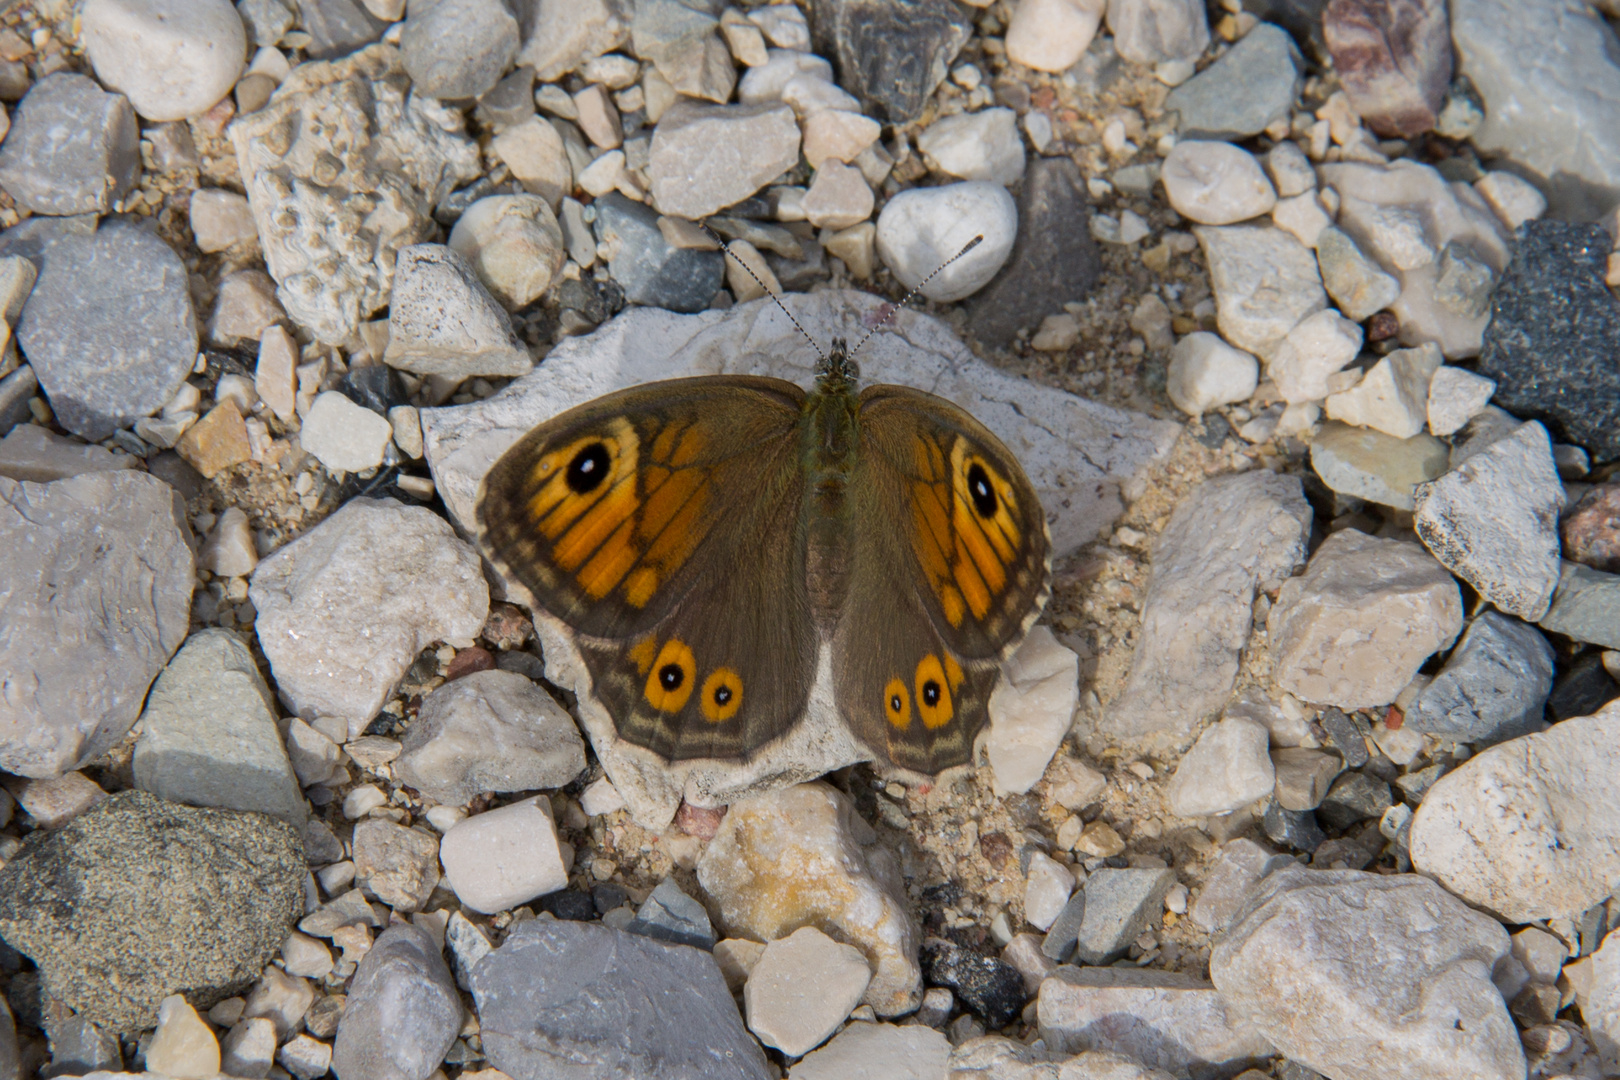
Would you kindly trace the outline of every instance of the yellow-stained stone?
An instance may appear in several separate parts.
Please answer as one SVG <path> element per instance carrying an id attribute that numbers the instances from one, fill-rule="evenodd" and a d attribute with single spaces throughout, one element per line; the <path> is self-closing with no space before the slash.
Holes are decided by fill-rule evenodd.
<path id="1" fill-rule="evenodd" d="M 175 448 L 178 454 L 206 478 L 211 478 L 230 466 L 250 460 L 251 450 L 244 418 L 234 400 L 227 399 L 213 409 L 187 431 Z"/>

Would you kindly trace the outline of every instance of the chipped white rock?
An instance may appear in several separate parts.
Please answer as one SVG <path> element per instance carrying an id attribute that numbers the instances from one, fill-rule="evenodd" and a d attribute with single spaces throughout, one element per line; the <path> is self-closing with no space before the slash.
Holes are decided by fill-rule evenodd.
<path id="1" fill-rule="evenodd" d="M 1177 407 L 1192 416 L 1199 416 L 1217 406 L 1245 401 L 1253 394 L 1258 383 L 1259 363 L 1252 354 L 1226 344 L 1218 335 L 1202 331 L 1196 331 L 1181 338 L 1173 349 L 1167 376 L 1166 393 Z"/>
<path id="2" fill-rule="evenodd" d="M 294 69 L 265 107 L 238 119 L 229 129 L 278 298 L 295 321 L 325 343 L 349 340 L 362 322 L 387 303 L 397 253 L 403 248 L 432 238 L 438 229 L 429 211 L 453 190 L 480 175 L 479 148 L 466 136 L 463 114 L 427 96 L 413 94 L 398 53 L 392 46 L 377 43 L 335 62 L 305 62 Z"/>
<path id="3" fill-rule="evenodd" d="M 1249 839 L 1239 837 L 1224 844 L 1210 866 L 1198 895 L 1188 911 L 1193 922 L 1210 934 L 1225 928 L 1242 907 L 1254 887 L 1268 874 L 1279 867 L 1294 864 L 1295 860 L 1290 856 L 1279 854 Z"/>
<path id="4" fill-rule="evenodd" d="M 1078 655 L 1057 641 L 1048 626 L 1034 626 L 1017 650 L 1004 662 L 1002 679 L 993 690 L 988 704 L 989 732 L 984 745 L 993 771 L 993 786 L 998 796 L 1026 792 L 1044 775 L 1047 765 L 1069 731 L 1079 698 Z"/>
<path id="5" fill-rule="evenodd" d="M 1106 0 L 1023 0 L 1014 8 L 1005 39 L 1008 59 L 1038 71 L 1061 72 L 1074 65 L 1083 55 L 1097 33 L 1107 7 Z"/>
<path id="6" fill-rule="evenodd" d="M 1526 222 L 1540 218 L 1547 208 L 1547 200 L 1535 186 L 1513 173 L 1505 171 L 1492 171 L 1474 183 L 1474 188 L 1485 200 L 1507 229 L 1514 230 Z"/>
<path id="7" fill-rule="evenodd" d="M 1509 260 L 1508 234 L 1483 198 L 1469 186 L 1449 183 L 1434 168 L 1401 159 L 1386 165 L 1346 162 L 1323 164 L 1319 171 L 1322 184 L 1341 195 L 1337 224 L 1365 253 L 1401 282 L 1401 295 L 1388 306 L 1400 322 L 1400 343 L 1410 346 L 1433 340 L 1449 360 L 1478 354 L 1489 318 L 1491 292 Z"/>
<path id="8" fill-rule="evenodd" d="M 141 116 L 149 121 L 172 121 L 200 115 L 229 93 L 244 65 L 247 42 L 242 19 L 228 0 L 87 0 L 79 14 L 83 46 L 99 80 L 105 87 L 123 93 Z"/>
<path id="9" fill-rule="evenodd" d="M 549 83 L 629 41 L 632 6 L 622 0 L 549 0 L 535 6 L 533 28 L 525 26 L 526 35 L 516 63 L 533 67 L 538 82 Z"/>
<path id="10" fill-rule="evenodd" d="M 1343 529 L 1329 536 L 1311 558 L 1304 574 L 1284 582 L 1267 620 L 1276 684 L 1305 701 L 1353 710 L 1390 704 L 1428 657 L 1451 646 L 1462 626 L 1462 601 L 1456 581 L 1419 545 Z"/>
<path id="11" fill-rule="evenodd" d="M 418 374 L 447 375 L 458 380 L 478 376 L 519 376 L 533 369 L 533 359 L 513 329 L 509 315 L 488 292 L 465 257 L 445 245 L 427 244 L 406 247 L 399 254 L 390 302 L 388 342 L 382 359 L 391 366 Z"/>
<path id="12" fill-rule="evenodd" d="M 305 416 L 299 436 L 300 445 L 332 472 L 357 472 L 380 465 L 392 434 L 392 428 L 386 418 L 354 402 L 341 392 L 333 390 L 318 394 Z"/>
<path id="13" fill-rule="evenodd" d="M 740 103 L 748 105 L 765 104 L 782 101 L 787 85 L 802 76 L 833 85 L 833 70 L 830 62 L 809 52 L 788 48 L 769 49 L 766 63 L 749 69 L 743 75 L 737 87 L 737 98 Z"/>
<path id="14" fill-rule="evenodd" d="M 554 211 L 573 187 L 573 168 L 562 138 L 551 124 L 538 116 L 530 116 L 522 122 L 505 129 L 492 142 L 492 147 L 527 192 L 545 198 Z"/>
<path id="15" fill-rule="evenodd" d="M 1306 317 L 1326 307 L 1326 298 L 1313 254 L 1286 231 L 1270 226 L 1197 226 L 1193 231 L 1203 248 L 1216 301 L 1217 323 L 1225 340 L 1264 359 L 1269 359 L 1290 331 Z"/>
<path id="16" fill-rule="evenodd" d="M 189 222 L 198 250 L 207 253 L 223 251 L 234 245 L 246 241 L 257 241 L 257 228 L 248 200 L 243 196 L 227 190 L 206 188 L 193 191 L 189 206 Z"/>
<path id="17" fill-rule="evenodd" d="M 1267 214 L 1277 202 L 1277 195 L 1254 156 L 1241 148 L 1225 142 L 1185 140 L 1176 143 L 1164 160 L 1160 177 L 1171 206 L 1185 218 L 1207 225 L 1229 225 Z"/>
<path id="18" fill-rule="evenodd" d="M 683 100 L 670 108 L 654 129 L 646 172 L 654 205 L 663 214 L 698 221 L 752 195 L 796 163 L 800 152 L 800 131 L 791 108 L 781 104 L 708 105 Z"/>
<path id="19" fill-rule="evenodd" d="M 780 49 L 808 51 L 811 47 L 811 39 L 807 20 L 803 12 L 792 3 L 774 3 L 767 6 L 755 8 L 747 14 L 748 19 L 760 27 L 771 44 Z"/>
<path id="20" fill-rule="evenodd" d="M 874 193 L 859 169 L 836 161 L 827 161 L 817 168 L 808 191 L 804 194 L 801 203 L 806 219 L 815 227 L 829 229 L 848 229 L 870 218 L 875 202 Z"/>
<path id="21" fill-rule="evenodd" d="M 917 957 L 918 930 L 908 912 L 898 861 L 877 839 L 870 826 L 859 817 L 848 797 L 823 783 L 815 781 L 733 803 L 697 865 L 698 879 L 728 936 L 772 942 L 810 925 L 860 949 L 873 972 L 863 1000 L 882 1016 L 902 1015 L 915 1009 L 923 996 Z"/>
<path id="22" fill-rule="evenodd" d="M 496 458 L 535 424 L 609 391 L 654 379 L 731 372 L 771 375 L 810 386 L 817 356 L 781 311 L 767 300 L 688 316 L 647 308 L 633 308 L 591 335 L 566 340 L 547 356 L 545 363 L 492 398 L 471 405 L 422 411 L 425 447 L 436 485 L 454 520 L 471 530 L 476 488 Z M 864 367 L 889 382 L 926 388 L 970 411 L 1017 455 L 1047 511 L 1055 558 L 1068 553 L 1111 528 L 1120 511 L 1119 491 L 1165 452 L 1179 430 L 1176 425 L 1130 414 L 1001 374 L 972 355 L 955 334 L 936 320 L 903 309 L 863 350 Z M 551 680 L 579 691 L 582 724 L 637 821 L 658 831 L 668 824 L 683 798 L 700 805 L 724 804 L 775 783 L 792 783 L 863 759 L 832 704 L 830 686 L 816 691 L 808 718 L 782 743 L 766 749 L 750 763 L 692 762 L 671 766 L 618 739 L 609 716 L 589 695 L 585 672 L 567 641 L 543 618 L 540 623 Z M 862 292 L 788 293 L 782 300 L 815 341 L 859 337 L 883 301 Z M 507 595 L 523 599 L 523 589 L 514 581 L 501 581 Z"/>
<path id="23" fill-rule="evenodd" d="M 445 879 L 463 905 L 476 911 L 492 914 L 567 886 L 569 868 L 562 853 L 548 797 L 540 795 L 466 818 L 446 833 L 438 846 Z"/>
<path id="24" fill-rule="evenodd" d="M 533 195 L 491 195 L 472 203 L 456 222 L 448 241 L 449 247 L 467 261 L 487 290 L 509 310 L 518 310 L 542 296 L 555 280 L 568 257 L 561 227 L 545 198 Z"/>
<path id="25" fill-rule="evenodd" d="M 1392 305 L 1401 294 L 1400 280 L 1383 271 L 1376 262 L 1366 256 L 1350 236 L 1337 228 L 1327 227 L 1317 231 L 1314 244 L 1323 281 L 1328 294 L 1348 319 L 1359 322 Z"/>
<path id="26" fill-rule="evenodd" d="M 146 1049 L 145 1062 L 148 1071 L 177 1080 L 203 1080 L 219 1073 L 221 1059 L 220 1046 L 212 1030 L 182 995 L 176 994 L 163 999 L 159 1005 L 156 1028 Z"/>
<path id="27" fill-rule="evenodd" d="M 1043 853 L 1038 851 L 1031 854 L 1025 879 L 1024 906 L 1025 920 L 1043 931 L 1048 930 L 1066 905 L 1075 888 L 1076 880 L 1073 872 Z"/>
<path id="28" fill-rule="evenodd" d="M 855 160 L 879 138 L 882 125 L 854 111 L 841 109 L 824 109 L 805 118 L 802 123 L 804 156 L 813 168 L 819 168 L 825 161 L 834 160 L 847 163 Z"/>
<path id="29" fill-rule="evenodd" d="M 1316 186 L 1316 173 L 1309 159 L 1296 143 L 1290 140 L 1283 140 L 1271 148 L 1265 156 L 1265 166 L 1279 196 L 1283 198 L 1291 198 L 1313 191 Z"/>
<path id="30" fill-rule="evenodd" d="M 824 1046 L 808 1055 L 789 1069 L 789 1080 L 943 1080 L 951 1046 L 943 1033 L 923 1024 L 898 1025 L 863 1022 L 848 1025 Z"/>
<path id="31" fill-rule="evenodd" d="M 1268 795 L 1275 784 L 1274 769 L 1268 751 L 1269 733 L 1261 723 L 1242 716 L 1229 716 L 1205 729 L 1193 746 L 1182 758 L 1166 789 L 1166 798 L 1172 813 L 1188 818 L 1227 813 L 1248 805 Z"/>
<path id="32" fill-rule="evenodd" d="M 1328 417 L 1356 426 L 1369 427 L 1400 439 L 1412 438 L 1422 432 L 1427 418 L 1430 383 L 1443 361 L 1439 348 L 1431 342 L 1421 346 L 1391 352 L 1377 362 L 1356 387 L 1326 397 L 1325 410 Z"/>
<path id="33" fill-rule="evenodd" d="M 388 499 L 355 498 L 304 535 L 258 563 L 248 594 L 258 613 L 255 629 L 288 710 L 310 721 L 328 717 L 346 722 L 353 737 L 360 736 L 417 654 L 431 642 L 442 641 L 458 647 L 469 647 L 488 615 L 488 592 L 477 553 L 456 536 L 448 523 L 430 511 Z"/>
<path id="34" fill-rule="evenodd" d="M 1228 1005 L 1210 983 L 1190 974 L 1156 970 L 1064 965 L 1040 985 L 1037 1008 L 1040 1033 L 1048 1048 L 1066 1054 L 1087 1051 L 1116 1053 L 1177 1076 L 1209 1077 L 1230 1076 L 1273 1055 L 1270 1043 Z"/>
<path id="35" fill-rule="evenodd" d="M 1268 875 L 1215 946 L 1210 961 L 1210 975 L 1230 1011 L 1250 1023 L 1287 1058 L 1342 1080 L 1377 1080 L 1394 1075 L 1417 1080 L 1449 1080 L 1462 1075 L 1487 1080 L 1523 1080 L 1526 1067 L 1517 1032 L 1490 974 L 1494 965 L 1509 949 L 1504 929 L 1421 876 L 1304 869 L 1295 864 Z"/>
<path id="36" fill-rule="evenodd" d="M 1620 875 L 1620 805 L 1613 797 L 1614 777 L 1620 774 L 1620 704 L 1611 704 L 1593 716 L 1563 720 L 1544 732 L 1523 736 L 1482 751 L 1436 781 L 1424 797 L 1413 820 L 1409 840 L 1414 868 L 1439 880 L 1449 891 L 1513 924 L 1548 918 L 1575 918 L 1609 894 Z"/>
<path id="37" fill-rule="evenodd" d="M 971 181 L 933 187 L 908 189 L 889 199 L 877 220 L 877 255 L 907 289 L 915 287 L 977 236 L 985 238 L 979 245 L 939 273 L 920 292 L 940 304 L 963 299 L 987 285 L 1010 256 L 1018 225 L 1016 202 L 1002 184 Z"/>
<path id="38" fill-rule="evenodd" d="M 1444 437 L 1455 433 L 1485 409 L 1496 388 L 1496 381 L 1466 369 L 1452 366 L 1442 366 L 1435 373 L 1430 383 L 1427 407 L 1427 420 L 1431 434 Z"/>
<path id="39" fill-rule="evenodd" d="M 1330 308 L 1311 314 L 1290 330 L 1268 359 L 1267 374 L 1274 381 L 1283 400 L 1292 404 L 1319 401 L 1328 395 L 1328 378 L 1356 358 L 1362 344 L 1363 332 L 1360 326 Z"/>
<path id="40" fill-rule="evenodd" d="M 1017 129 L 1017 114 L 1009 108 L 997 107 L 938 119 L 916 137 L 918 149 L 931 158 L 943 172 L 961 179 L 1011 185 L 1023 178 L 1025 167 L 1025 153 L 1023 143 Z"/>
<path id="41" fill-rule="evenodd" d="M 1333 223 L 1323 208 L 1313 192 L 1286 199 L 1279 200 L 1271 210 L 1271 219 L 1274 225 L 1287 231 L 1307 247 L 1315 247 L 1321 235 Z"/>
<path id="42" fill-rule="evenodd" d="M 768 942 L 749 975 L 743 993 L 748 1027 L 767 1045 L 779 1049 L 789 1057 L 803 1056 L 829 1038 L 864 996 L 872 974 L 865 957 L 858 948 L 835 941 L 813 926 L 805 926 L 782 938 Z"/>
<path id="43" fill-rule="evenodd" d="M 1294 572 L 1304 558 L 1312 514 L 1298 478 L 1259 470 L 1207 480 L 1180 503 L 1154 546 L 1152 575 L 1142 607 L 1142 626 L 1127 685 L 1098 722 L 1099 730 L 1116 737 L 1137 739 L 1156 736 L 1185 746 L 1199 723 L 1224 705 L 1236 679 L 1240 651 L 1250 636 L 1255 591 Z"/>
<path id="44" fill-rule="evenodd" d="M 1371 429 L 1358 428 L 1332 421 L 1323 424 L 1311 441 L 1311 461 L 1314 470 L 1328 487 L 1337 492 L 1403 510 L 1412 510 L 1415 486 L 1443 475 L 1448 467 L 1449 448 L 1442 441 L 1424 433 L 1402 440 Z"/>
<path id="45" fill-rule="evenodd" d="M 1477 589 L 1481 595 L 1503 611 L 1534 623 L 1546 614 L 1559 580 L 1561 566 L 1557 519 L 1565 504 L 1565 492 L 1557 472 L 1547 431 L 1540 423 L 1532 420 L 1468 458 L 1440 479 L 1416 487 L 1414 525 L 1419 537 L 1442 563 Z"/>
<path id="46" fill-rule="evenodd" d="M 605 775 L 587 786 L 580 796 L 580 808 L 589 818 L 612 813 L 625 807 L 624 799 Z"/>
<path id="47" fill-rule="evenodd" d="M 419 715 L 406 733 L 395 769 L 400 780 L 445 804 L 460 805 L 485 792 L 509 792 L 559 788 L 571 782 L 585 767 L 584 745 L 571 718 L 543 689 L 521 674 L 496 669 L 472 673 L 435 689 L 423 699 Z"/>

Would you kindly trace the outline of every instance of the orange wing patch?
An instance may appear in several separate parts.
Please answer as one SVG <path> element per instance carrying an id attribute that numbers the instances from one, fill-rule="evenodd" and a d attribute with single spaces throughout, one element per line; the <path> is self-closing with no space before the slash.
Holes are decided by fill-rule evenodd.
<path id="1" fill-rule="evenodd" d="M 918 663 L 915 675 L 916 700 L 918 712 L 926 728 L 932 731 L 950 722 L 954 715 L 953 695 L 945 667 L 937 655 L 928 654 Z"/>
<path id="2" fill-rule="evenodd" d="M 901 731 L 908 730 L 911 720 L 910 694 L 903 680 L 896 678 L 890 680 L 884 689 L 884 714 L 892 726 Z"/>
<path id="3" fill-rule="evenodd" d="M 914 439 L 914 462 L 918 477 L 912 485 L 914 551 L 948 623 L 958 628 L 968 613 L 981 620 L 988 614 L 995 598 L 1006 588 L 1023 534 L 1015 515 L 1019 505 L 1011 482 L 990 463 L 957 438 L 947 459 L 938 444 L 920 435 Z"/>

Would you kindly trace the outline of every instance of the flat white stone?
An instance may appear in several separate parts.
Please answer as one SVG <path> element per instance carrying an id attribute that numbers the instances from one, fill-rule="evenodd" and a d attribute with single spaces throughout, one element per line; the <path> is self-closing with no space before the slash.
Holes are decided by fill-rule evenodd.
<path id="1" fill-rule="evenodd" d="M 852 109 L 824 108 L 807 117 L 801 122 L 804 156 L 813 168 L 820 168 L 823 163 L 830 159 L 847 163 L 854 160 L 877 140 L 881 133 L 881 125 Z M 809 81 L 821 85 L 830 85 L 802 76 L 794 82 Z"/>
<path id="2" fill-rule="evenodd" d="M 1023 0 L 1014 9 L 1005 40 L 1008 59 L 1037 71 L 1056 72 L 1065 71 L 1080 59 L 1095 36 L 1107 7 L 1106 0 Z"/>
<path id="3" fill-rule="evenodd" d="M 1438 345 L 1426 342 L 1423 346 L 1391 352 L 1377 362 L 1355 388 L 1328 396 L 1324 405 L 1327 416 L 1355 426 L 1370 427 L 1402 440 L 1423 432 L 1427 416 L 1431 379 L 1443 363 Z"/>
<path id="4" fill-rule="evenodd" d="M 498 912 L 567 886 L 569 869 L 563 860 L 548 797 L 541 795 L 467 818 L 445 833 L 439 847 L 446 880 L 464 906 L 483 913 Z"/>
<path id="5" fill-rule="evenodd" d="M 1410 844 L 1414 868 L 1439 880 L 1449 891 L 1513 924 L 1549 918 L 1574 918 L 1607 896 L 1620 876 L 1620 805 L 1613 797 L 1614 777 L 1620 774 L 1620 704 L 1612 704 L 1591 717 L 1567 719 L 1540 733 L 1527 735 L 1487 749 L 1440 778 L 1425 794 L 1411 825 Z"/>
<path id="6" fill-rule="evenodd" d="M 933 187 L 908 189 L 888 200 L 877 221 L 877 249 L 879 257 L 907 289 L 914 287 L 959 253 L 976 236 L 983 236 L 983 242 L 939 273 L 921 290 L 923 295 L 941 304 L 966 298 L 988 284 L 1010 256 L 1019 221 L 1015 202 L 1003 185 L 981 181 L 970 181 Z"/>
<path id="7" fill-rule="evenodd" d="M 1042 852 L 1035 852 L 1031 854 L 1025 880 L 1024 905 L 1025 920 L 1043 931 L 1048 930 L 1066 905 L 1075 888 L 1075 874 Z"/>
<path id="8" fill-rule="evenodd" d="M 1450 450 L 1444 442 L 1424 433 L 1402 440 L 1369 428 L 1359 428 L 1333 421 L 1324 423 L 1311 440 L 1311 463 L 1320 478 L 1334 491 L 1410 512 L 1414 505 L 1413 492 L 1418 484 L 1436 479 L 1447 471 Z"/>
<path id="9" fill-rule="evenodd" d="M 80 14 L 84 47 L 99 80 L 110 89 L 123 93 L 141 116 L 150 121 L 182 120 L 205 112 L 228 93 L 244 67 L 247 42 L 242 20 L 228 0 L 89 0 Z"/>
<path id="10" fill-rule="evenodd" d="M 850 1024 L 823 1047 L 809 1054 L 789 1069 L 789 1080 L 944 1080 L 951 1046 L 943 1033 L 922 1024 L 895 1025 L 858 1022 Z"/>
<path id="11" fill-rule="evenodd" d="M 1025 149 L 1017 128 L 1017 114 L 1009 108 L 998 107 L 941 118 L 917 135 L 917 146 L 946 173 L 961 179 L 1011 185 L 1023 178 L 1025 167 Z"/>
<path id="12" fill-rule="evenodd" d="M 1042 776 L 1063 738 L 1068 734 L 1079 698 L 1078 655 L 1057 641 L 1048 627 L 1036 625 L 1004 666 L 1003 677 L 988 701 L 989 723 L 986 750 L 993 772 L 993 786 L 998 795 L 1027 792 Z"/>
<path id="13" fill-rule="evenodd" d="M 1266 372 L 1275 383 L 1284 401 L 1295 403 L 1319 401 L 1328 395 L 1328 378 L 1354 360 L 1361 347 L 1363 335 L 1361 328 L 1331 308 L 1309 315 L 1289 331 L 1269 359 Z"/>
<path id="14" fill-rule="evenodd" d="M 1496 381 L 1463 368 L 1444 366 L 1436 371 L 1430 383 L 1427 418 L 1431 433 L 1442 437 L 1454 434 L 1485 408 L 1496 388 Z"/>
<path id="15" fill-rule="evenodd" d="M 340 392 L 334 390 L 319 393 L 304 419 L 304 425 L 299 434 L 300 445 L 331 472 L 357 472 L 380 465 L 392 434 L 392 427 L 386 418 L 356 403 Z"/>
<path id="16" fill-rule="evenodd" d="M 146 1065 L 151 1072 L 179 1080 L 203 1080 L 218 1073 L 221 1059 L 219 1044 L 213 1032 L 182 995 L 176 994 L 163 999 L 159 1006 L 157 1026 L 146 1049 Z"/>
<path id="17" fill-rule="evenodd" d="M 711 105 L 682 101 L 671 107 L 654 129 L 647 172 L 653 203 L 661 213 L 698 221 L 755 193 L 798 161 L 801 135 L 792 109 L 782 104 Z M 749 72 L 764 72 L 772 66 L 768 63 Z"/>
<path id="18" fill-rule="evenodd" d="M 1248 805 L 1270 794 L 1276 779 L 1268 752 L 1269 732 L 1259 722 L 1240 716 L 1230 716 L 1206 728 L 1179 764 L 1166 789 L 1166 798 L 1173 813 L 1187 818 L 1226 813 Z"/>
<path id="19" fill-rule="evenodd" d="M 1187 140 L 1176 143 L 1164 160 L 1160 177 L 1170 204 L 1177 212 L 1193 221 L 1208 225 L 1229 225 L 1268 213 L 1277 202 L 1277 195 L 1255 157 L 1241 148 L 1225 142 Z"/>
<path id="20" fill-rule="evenodd" d="M 872 975 L 865 957 L 855 947 L 835 941 L 816 928 L 807 926 L 767 944 L 744 985 L 744 1000 L 748 1027 L 767 1045 L 781 1050 L 789 1057 L 803 1056 L 826 1040 L 860 1002 Z"/>
<path id="21" fill-rule="evenodd" d="M 842 230 L 866 221 L 870 217 L 875 204 L 875 196 L 865 178 L 858 168 L 834 160 L 823 162 L 816 171 L 809 188 L 804 194 L 801 204 L 806 219 L 815 227 Z"/>
<path id="22" fill-rule="evenodd" d="M 743 75 L 737 87 L 737 100 L 743 104 L 760 104 L 780 101 L 788 83 L 801 75 L 808 75 L 832 84 L 833 78 L 832 65 L 826 60 L 805 50 L 790 48 L 777 48 L 768 51 L 766 64 L 750 68 Z"/>
<path id="23" fill-rule="evenodd" d="M 1238 225 L 1221 227 L 1199 226 L 1193 230 L 1203 248 L 1216 301 L 1217 322 L 1222 336 L 1231 344 L 1268 360 L 1291 330 L 1306 317 L 1325 308 L 1327 302 L 1314 256 L 1288 232 L 1271 226 Z"/>

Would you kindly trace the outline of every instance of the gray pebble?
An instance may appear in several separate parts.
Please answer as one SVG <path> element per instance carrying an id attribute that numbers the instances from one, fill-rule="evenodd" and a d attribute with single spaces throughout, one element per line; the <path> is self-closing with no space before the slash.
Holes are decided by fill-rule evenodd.
<path id="1" fill-rule="evenodd" d="M 462 1025 L 462 1007 L 456 988 L 438 947 L 427 932 L 411 924 L 397 922 L 380 935 L 360 963 L 349 990 L 347 1004 L 338 1025 L 331 1063 L 334 1072 L 345 1080 L 424 1080 L 440 1065 Z"/>
<path id="2" fill-rule="evenodd" d="M 639 909 L 634 920 L 627 928 L 630 932 L 661 940 L 712 950 L 716 937 L 706 911 L 700 903 L 682 891 L 673 879 L 666 878 L 653 891 Z"/>
<path id="3" fill-rule="evenodd" d="M 657 213 L 614 192 L 595 200 L 595 231 L 598 244 L 613 245 L 614 253 L 608 268 L 630 302 L 688 313 L 706 309 L 724 281 L 724 261 L 720 252 L 673 248 L 657 227 Z"/>
<path id="4" fill-rule="evenodd" d="M 417 92 L 441 99 L 461 99 L 478 97 L 495 86 L 515 58 L 519 47 L 518 22 L 503 0 L 416 0 L 409 4 L 401 42 L 403 61 Z"/>
<path id="5" fill-rule="evenodd" d="M 1554 650 L 1538 630 L 1518 620 L 1487 609 L 1473 621 L 1439 673 L 1408 710 L 1405 721 L 1412 729 L 1459 741 L 1489 745 L 1542 730 L 1544 707 L 1553 685 Z"/>
<path id="6" fill-rule="evenodd" d="M 1300 90 L 1300 53 L 1285 30 L 1264 22 L 1251 31 L 1216 62 L 1173 91 L 1166 100 L 1165 109 L 1179 113 L 1178 134 L 1182 139 L 1238 139 L 1259 133 L 1275 120 L 1288 118 Z"/>
<path id="7" fill-rule="evenodd" d="M 105 213 L 134 186 L 140 167 L 139 134 L 133 109 L 125 97 L 102 90 L 92 79 L 80 74 L 59 71 L 35 84 L 19 105 L 9 133 L 0 147 L 0 184 L 22 206 L 38 214 L 59 215 Z"/>

